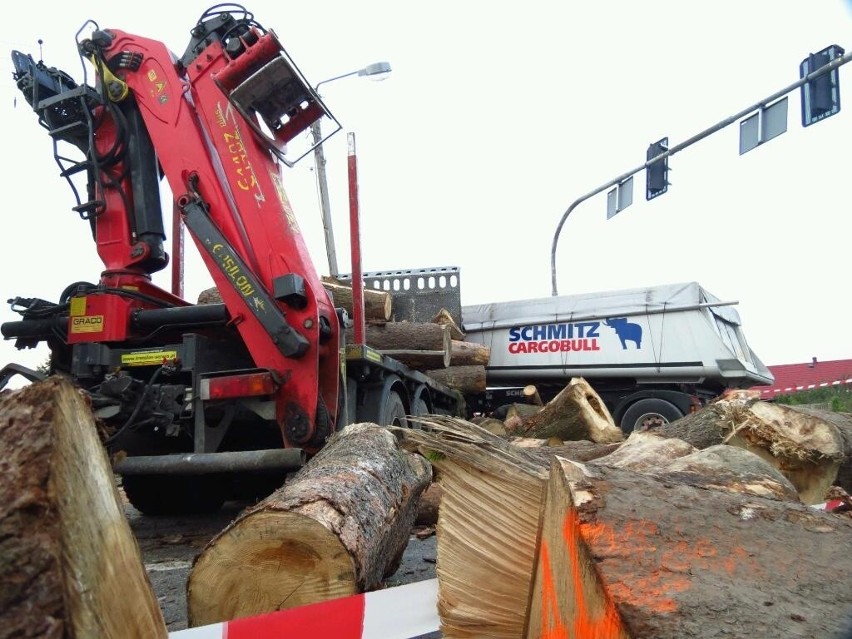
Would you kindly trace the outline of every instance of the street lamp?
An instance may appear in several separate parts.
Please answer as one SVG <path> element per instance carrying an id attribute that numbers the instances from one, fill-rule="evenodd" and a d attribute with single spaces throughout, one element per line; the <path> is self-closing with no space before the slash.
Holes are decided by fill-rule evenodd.
<path id="1" fill-rule="evenodd" d="M 331 277 L 336 277 L 339 273 L 338 269 L 329 200 L 327 178 L 325 168 L 326 162 L 322 146 L 321 117 L 311 125 L 311 131 L 313 138 L 315 165 L 317 174 L 326 248 Z M 387 62 L 376 62 L 361 69 L 326 79 L 315 85 L 314 90 L 319 96 L 319 86 L 333 81 L 352 76 L 363 76 L 375 80 L 383 80 L 391 73 L 391 65 Z"/>

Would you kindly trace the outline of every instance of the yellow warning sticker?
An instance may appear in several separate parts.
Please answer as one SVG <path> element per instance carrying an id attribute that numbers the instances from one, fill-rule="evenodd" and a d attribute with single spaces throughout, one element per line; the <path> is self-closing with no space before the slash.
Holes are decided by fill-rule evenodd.
<path id="1" fill-rule="evenodd" d="M 104 329 L 104 315 L 84 315 L 82 316 L 72 316 L 70 319 L 71 323 L 70 328 L 70 333 L 91 333 L 102 332 Z"/>
<path id="2" fill-rule="evenodd" d="M 86 313 L 86 297 L 83 296 L 79 297 L 72 297 L 70 300 L 70 316 L 84 316 Z"/>
<path id="3" fill-rule="evenodd" d="M 165 361 L 175 360 L 177 357 L 177 351 L 171 350 L 158 350 L 156 351 L 144 351 L 122 354 L 121 359 L 122 365 L 129 366 L 137 366 L 161 364 Z"/>

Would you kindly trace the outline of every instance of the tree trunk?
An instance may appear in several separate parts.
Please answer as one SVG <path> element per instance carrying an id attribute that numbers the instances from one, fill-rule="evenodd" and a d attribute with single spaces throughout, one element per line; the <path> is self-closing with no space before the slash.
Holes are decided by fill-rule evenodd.
<path id="1" fill-rule="evenodd" d="M 380 351 L 407 350 L 417 350 L 451 352 L 451 340 L 448 327 L 436 324 L 415 322 L 389 322 L 384 324 L 368 324 L 365 328 L 365 339 L 367 346 Z M 354 340 L 354 333 L 353 329 L 346 329 L 346 341 L 351 344 Z"/>
<path id="2" fill-rule="evenodd" d="M 188 620 L 194 626 L 284 609 L 375 589 L 398 568 L 417 512 L 418 500 L 431 481 L 431 467 L 422 457 L 399 450 L 395 437 L 384 427 L 367 423 L 350 425 L 331 438 L 325 447 L 280 489 L 256 505 L 245 510 L 204 548 L 193 564 L 187 586 Z"/>
<path id="3" fill-rule="evenodd" d="M 451 342 L 451 350 L 450 365 L 456 366 L 473 365 L 481 365 L 485 366 L 489 363 L 490 357 L 490 348 L 484 345 L 478 343 L 461 341 L 454 339 Z"/>
<path id="4" fill-rule="evenodd" d="M 532 385 L 526 385 L 523 389 L 523 394 L 529 403 L 535 405 L 539 406 L 543 406 L 544 404 L 538 390 L 536 386 L 531 384 Z"/>
<path id="5" fill-rule="evenodd" d="M 678 458 L 691 454 L 698 450 L 682 440 L 674 438 L 666 438 L 644 431 L 634 431 L 616 450 L 595 460 L 599 464 L 638 471 L 646 471 L 659 468 Z"/>
<path id="6" fill-rule="evenodd" d="M 486 370 L 484 366 L 471 365 L 473 366 L 452 366 L 442 369 L 425 370 L 424 373 L 428 375 L 440 383 L 452 389 L 458 390 L 463 393 L 471 393 L 484 392 L 486 389 Z"/>
<path id="7" fill-rule="evenodd" d="M 432 318 L 432 322 L 442 325 L 446 325 L 450 328 L 451 338 L 454 340 L 464 340 L 465 334 L 457 324 L 448 310 L 442 307 L 437 314 Z"/>
<path id="8" fill-rule="evenodd" d="M 446 351 L 404 350 L 381 350 L 380 352 L 395 359 L 410 368 L 417 370 L 424 371 L 432 369 L 446 368 L 450 362 L 450 354 Z"/>
<path id="9" fill-rule="evenodd" d="M 383 322 L 390 320 L 393 312 L 392 297 L 388 292 L 375 289 L 363 288 L 364 314 L 365 320 Z M 353 290 L 350 283 L 342 283 L 327 277 L 322 277 L 323 287 L 332 295 L 334 306 L 344 308 L 350 316 L 354 316 Z"/>
<path id="10" fill-rule="evenodd" d="M 598 395 L 583 378 L 573 378 L 565 388 L 552 400 L 534 414 L 524 419 L 522 425 L 514 430 L 507 424 L 507 429 L 511 434 L 544 439 L 555 437 L 564 441 L 575 440 L 588 440 L 600 443 L 609 443 L 624 440 L 623 433 L 615 424 L 608 410 Z"/>
<path id="11" fill-rule="evenodd" d="M 822 420 L 836 428 L 842 442 L 843 453 L 839 463 L 838 472 L 834 484 L 840 487 L 848 493 L 852 495 L 852 413 L 836 412 L 802 406 L 793 406 L 789 408 Z"/>
<path id="12" fill-rule="evenodd" d="M 142 561 L 141 553 L 127 520 L 108 460 L 99 438 L 91 410 L 83 395 L 64 379 L 55 377 L 0 396 L 0 469 L 0 623 L 0 637 L 98 638 L 166 638 L 167 628 Z"/>
<path id="13" fill-rule="evenodd" d="M 438 517 L 443 490 L 439 482 L 435 480 L 423 493 L 419 500 L 417 513 L 414 524 L 420 526 L 433 526 L 437 525 Z"/>
<path id="14" fill-rule="evenodd" d="M 424 429 L 392 429 L 408 449 L 421 451 L 433 460 L 442 494 L 436 530 L 438 559 L 436 568 L 439 588 L 438 609 L 444 638 L 516 639 L 522 636 L 531 586 L 547 466 L 529 457 L 525 451 L 473 424 L 462 420 L 431 416 L 424 419 Z"/>
<path id="15" fill-rule="evenodd" d="M 597 443 L 585 440 L 567 442 L 554 446 L 534 448 L 528 451 L 547 465 L 553 457 L 557 456 L 570 460 L 580 462 L 588 462 L 608 455 L 619 448 L 622 444 L 618 442 L 610 443 Z"/>
<path id="16" fill-rule="evenodd" d="M 585 469 L 571 462 L 555 460 L 552 468 L 526 637 L 600 637 L 625 638 L 652 637 L 656 639 L 769 637 L 804 638 L 837 636 L 852 605 L 852 555 L 838 549 L 848 547 L 852 528 L 851 519 L 819 512 L 804 505 L 699 488 L 671 480 L 615 468 Z"/>
<path id="17" fill-rule="evenodd" d="M 680 437 L 700 449 L 725 442 L 741 447 L 760 456 L 780 470 L 796 487 L 803 502 L 809 505 L 823 502 L 828 488 L 839 480 L 844 489 L 852 488 L 852 418 L 843 418 L 841 414 L 746 399 L 731 398 L 720 400 L 703 408 L 694 414 L 652 430 L 659 435 Z"/>

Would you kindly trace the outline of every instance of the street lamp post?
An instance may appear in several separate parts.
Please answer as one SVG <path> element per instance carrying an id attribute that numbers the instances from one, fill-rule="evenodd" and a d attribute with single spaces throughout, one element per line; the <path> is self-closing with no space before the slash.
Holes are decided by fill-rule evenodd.
<path id="1" fill-rule="evenodd" d="M 321 117 L 311 125 L 311 130 L 313 141 L 316 174 L 317 176 L 324 234 L 330 274 L 333 278 L 339 274 L 330 208 L 327 178 L 325 167 L 326 162 L 322 145 Z M 320 82 L 314 88 L 318 96 L 320 85 L 351 76 L 364 76 L 374 80 L 381 80 L 386 78 L 391 71 L 390 63 L 386 62 L 377 62 L 355 71 L 336 76 Z"/>

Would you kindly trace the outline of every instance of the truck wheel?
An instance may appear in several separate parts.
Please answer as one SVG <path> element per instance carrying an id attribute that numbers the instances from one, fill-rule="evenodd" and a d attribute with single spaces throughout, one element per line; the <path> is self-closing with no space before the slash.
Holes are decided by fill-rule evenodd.
<path id="1" fill-rule="evenodd" d="M 625 412 L 621 420 L 621 430 L 627 434 L 635 431 L 642 431 L 657 426 L 667 424 L 684 416 L 679 409 L 668 401 L 652 398 L 646 398 L 638 401 L 630 406 Z"/>
<path id="2" fill-rule="evenodd" d="M 407 413 L 403 402 L 399 394 L 394 391 L 389 391 L 387 395 L 382 413 L 382 425 L 391 425 L 404 427 L 408 427 L 408 423 L 405 418 Z"/>
<path id="3" fill-rule="evenodd" d="M 214 476 L 131 475 L 123 477 L 122 482 L 123 490 L 129 501 L 134 507 L 145 515 L 158 516 L 213 513 L 220 509 L 225 500 L 225 485 L 221 478 Z"/>

